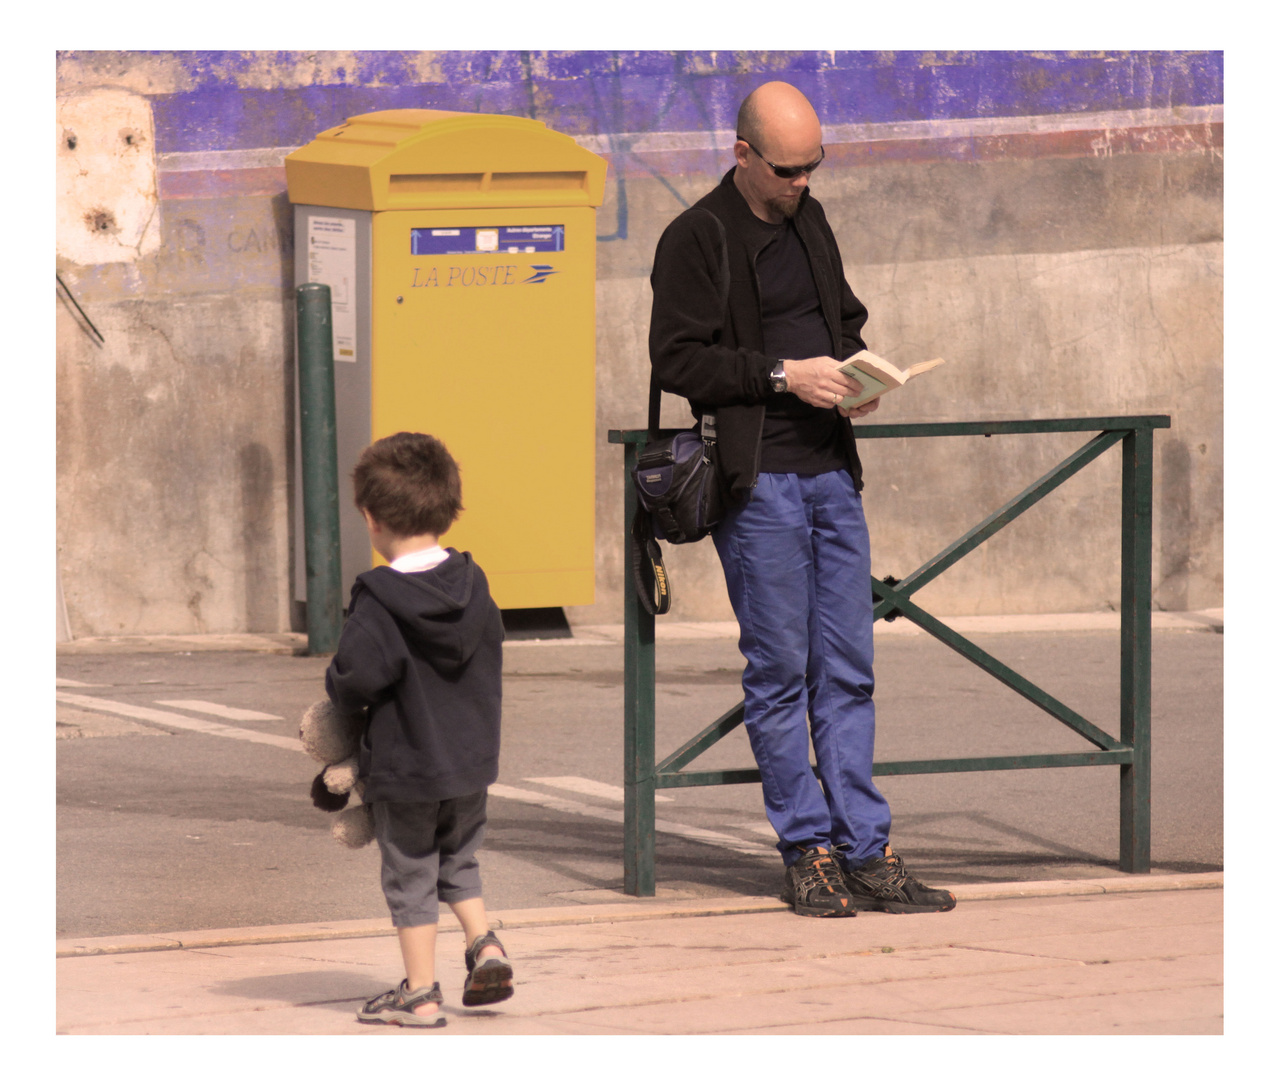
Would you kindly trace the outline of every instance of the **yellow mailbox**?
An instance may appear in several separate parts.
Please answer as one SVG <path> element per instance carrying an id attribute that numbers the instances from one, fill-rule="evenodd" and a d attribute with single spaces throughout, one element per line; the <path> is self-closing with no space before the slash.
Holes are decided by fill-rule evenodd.
<path id="1" fill-rule="evenodd" d="M 402 109 L 354 116 L 285 158 L 289 197 L 295 208 L 296 282 L 321 282 L 332 286 L 339 466 L 344 484 L 363 446 L 401 430 L 426 431 L 442 439 L 460 464 L 466 509 L 444 543 L 475 553 L 502 608 L 539 608 L 592 603 L 594 595 L 595 208 L 602 202 L 606 161 L 538 121 L 508 116 Z M 373 564 L 373 553 L 345 486 L 341 493 L 344 586 Z"/>

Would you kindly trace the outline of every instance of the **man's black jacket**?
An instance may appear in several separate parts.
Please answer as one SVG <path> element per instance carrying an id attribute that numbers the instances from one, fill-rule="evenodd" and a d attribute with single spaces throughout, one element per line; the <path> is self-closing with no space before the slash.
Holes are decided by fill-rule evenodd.
<path id="1" fill-rule="evenodd" d="M 668 225 L 657 246 L 651 277 L 654 296 L 649 337 L 650 358 L 661 389 L 687 397 L 697 418 L 705 409 L 717 412 L 718 468 L 724 492 L 732 503 L 746 502 L 757 478 L 766 401 L 775 397 L 768 375 L 780 358 L 763 353 L 761 300 L 755 267 L 757 255 L 773 235 L 756 217 L 736 187 L 732 168 L 716 188 Z M 836 358 L 842 360 L 865 348 L 860 332 L 868 313 L 846 282 L 839 249 L 821 206 L 806 190 L 793 221 L 808 256 Z M 843 432 L 855 488 L 862 488 L 862 472 L 850 421 L 843 417 Z M 725 225 L 729 265 L 729 296 L 723 312 L 720 293 L 722 266 L 721 232 L 712 215 Z"/>

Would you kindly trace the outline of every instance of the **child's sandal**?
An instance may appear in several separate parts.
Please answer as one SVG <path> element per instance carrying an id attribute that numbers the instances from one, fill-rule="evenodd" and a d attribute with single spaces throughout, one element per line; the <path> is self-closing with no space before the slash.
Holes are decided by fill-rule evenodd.
<path id="1" fill-rule="evenodd" d="M 355 1014 L 360 1022 L 393 1024 L 402 1026 L 441 1027 L 446 1025 L 446 1019 L 441 1010 L 443 998 L 439 983 L 435 982 L 430 989 L 408 990 L 405 978 L 397 988 L 385 992 L 368 1000 Z M 438 1011 L 422 1015 L 415 1013 L 415 1007 L 426 1002 L 438 1003 Z"/>
<path id="2" fill-rule="evenodd" d="M 465 952 L 465 963 L 469 973 L 464 986 L 462 1001 L 464 1006 L 471 1006 L 491 1004 L 506 1000 L 513 996 L 513 972 L 503 945 L 493 932 L 488 932 L 475 939 Z M 502 957 L 489 957 L 479 962 L 477 958 L 482 950 L 493 945 L 501 950 Z"/>

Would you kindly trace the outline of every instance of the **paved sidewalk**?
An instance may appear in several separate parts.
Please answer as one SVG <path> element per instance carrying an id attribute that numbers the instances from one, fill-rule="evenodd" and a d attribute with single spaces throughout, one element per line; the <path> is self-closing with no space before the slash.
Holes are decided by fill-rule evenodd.
<path id="1" fill-rule="evenodd" d="M 515 963 L 515 997 L 500 1006 L 466 1011 L 460 1004 L 463 938 L 449 914 L 440 926 L 438 975 L 446 998 L 447 1028 L 421 1031 L 357 1024 L 352 1015 L 358 1003 L 401 979 L 400 957 L 387 920 L 192 932 L 188 934 L 59 941 L 57 1031 L 64 1034 L 340 1034 L 443 1038 L 456 1035 L 685 1034 L 1220 1034 L 1222 1030 L 1222 874 L 1215 873 L 964 886 L 956 910 L 940 915 L 894 916 L 866 912 L 850 920 L 798 919 L 771 897 L 671 902 L 651 900 L 497 913 L 492 917 Z"/>

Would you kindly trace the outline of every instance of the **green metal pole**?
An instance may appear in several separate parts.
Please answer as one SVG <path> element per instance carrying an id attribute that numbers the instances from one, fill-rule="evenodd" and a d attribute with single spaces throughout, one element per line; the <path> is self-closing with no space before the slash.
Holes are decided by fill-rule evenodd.
<path id="1" fill-rule="evenodd" d="M 655 646 L 655 617 L 647 612 L 638 600 L 632 572 L 633 539 L 630 528 L 626 528 L 625 543 L 624 722 L 624 888 L 626 895 L 655 896 L 654 808 Z M 625 447 L 625 522 L 630 525 L 639 507 L 631 471 L 644 444 L 627 443 Z"/>
<path id="2" fill-rule="evenodd" d="M 328 655 L 335 652 L 342 625 L 342 597 L 334 369 L 330 286 L 308 282 L 297 288 L 298 363 L 306 569 L 306 617 L 309 655 Z"/>
<path id="3" fill-rule="evenodd" d="M 1153 429 L 1138 427 L 1123 439 L 1121 590 L 1121 741 L 1133 749 L 1133 763 L 1120 766 L 1120 871 L 1127 873 L 1148 873 L 1150 869 L 1151 777 L 1151 725 L 1150 702 L 1151 647 L 1150 612 L 1152 537 L 1151 524 L 1153 485 Z"/>

